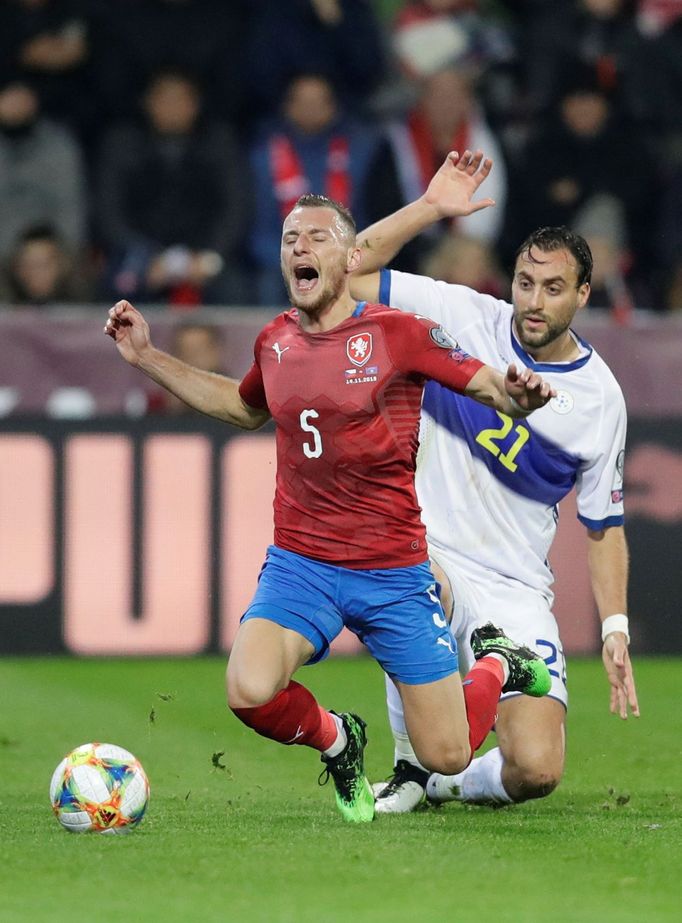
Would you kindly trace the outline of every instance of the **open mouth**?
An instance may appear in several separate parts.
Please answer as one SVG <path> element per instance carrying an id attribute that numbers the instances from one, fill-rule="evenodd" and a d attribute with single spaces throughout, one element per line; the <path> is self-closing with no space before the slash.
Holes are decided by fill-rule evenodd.
<path id="1" fill-rule="evenodd" d="M 298 292 L 305 293 L 314 289 L 319 280 L 319 275 L 316 269 L 311 266 L 300 265 L 294 268 L 295 287 Z"/>

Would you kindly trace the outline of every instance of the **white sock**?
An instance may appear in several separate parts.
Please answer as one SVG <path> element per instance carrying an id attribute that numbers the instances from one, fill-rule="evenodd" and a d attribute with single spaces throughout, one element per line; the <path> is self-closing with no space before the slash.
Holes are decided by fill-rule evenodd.
<path id="1" fill-rule="evenodd" d="M 332 714 L 333 717 L 337 726 L 337 736 L 335 741 L 327 750 L 323 751 L 323 755 L 330 757 L 338 756 L 343 750 L 347 743 L 347 735 L 342 720 L 338 715 Z"/>
<path id="2" fill-rule="evenodd" d="M 386 686 L 388 714 L 394 741 L 394 766 L 400 760 L 404 760 L 422 769 L 425 769 L 418 760 L 411 745 L 405 726 L 402 702 L 397 689 L 391 679 L 386 675 Z"/>
<path id="3" fill-rule="evenodd" d="M 509 678 L 509 665 L 507 660 L 503 655 L 496 652 L 492 652 L 484 656 L 493 658 L 500 662 L 503 668 L 503 681 L 502 685 L 504 686 L 507 682 Z"/>
<path id="4" fill-rule="evenodd" d="M 394 766 L 400 760 L 404 760 L 417 767 L 424 769 L 415 754 L 407 734 L 399 733 L 393 730 L 394 744 Z"/>
<path id="5" fill-rule="evenodd" d="M 503 787 L 501 775 L 503 764 L 502 754 L 498 747 L 475 759 L 471 763 L 464 771 L 455 775 L 447 776 L 435 773 L 430 776 L 427 785 L 427 796 L 436 801 L 454 800 L 478 804 L 511 804 L 513 800 Z"/>

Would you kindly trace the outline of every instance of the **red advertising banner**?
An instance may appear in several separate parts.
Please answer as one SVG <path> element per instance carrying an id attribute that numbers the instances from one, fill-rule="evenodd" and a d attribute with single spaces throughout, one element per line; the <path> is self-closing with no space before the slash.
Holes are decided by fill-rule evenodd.
<path id="1" fill-rule="evenodd" d="M 230 648 L 240 619 L 253 593 L 268 544 L 272 541 L 272 503 L 274 492 L 274 435 L 233 435 L 222 426 L 124 422 L 120 425 L 46 423 L 40 435 L 26 430 L 0 432 L 0 648 L 2 652 L 48 651 L 61 648 L 80 655 L 187 655 Z M 362 645 L 348 632 L 335 641 L 334 652 L 355 653 Z"/>

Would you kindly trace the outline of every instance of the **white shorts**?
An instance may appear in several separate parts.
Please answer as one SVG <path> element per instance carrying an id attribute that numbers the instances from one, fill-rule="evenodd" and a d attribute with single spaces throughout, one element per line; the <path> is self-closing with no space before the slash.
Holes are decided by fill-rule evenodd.
<path id="1" fill-rule="evenodd" d="M 465 674 L 475 661 L 469 641 L 473 630 L 489 622 L 504 630 L 506 634 L 516 642 L 531 648 L 542 656 L 547 664 L 552 678 L 552 687 L 549 695 L 567 707 L 566 665 L 557 625 L 548 601 L 542 593 L 527 586 L 489 571 L 474 571 L 462 567 L 461 559 L 454 560 L 445 549 L 430 546 L 431 559 L 442 568 L 449 580 L 454 602 L 450 630 L 457 643 L 461 676 Z M 502 698 L 521 694 L 512 692 L 503 694 Z"/>

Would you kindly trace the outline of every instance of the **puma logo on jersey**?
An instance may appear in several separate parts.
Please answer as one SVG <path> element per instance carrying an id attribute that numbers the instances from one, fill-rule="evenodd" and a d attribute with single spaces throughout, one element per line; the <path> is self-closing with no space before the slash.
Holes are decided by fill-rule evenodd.
<path id="1" fill-rule="evenodd" d="M 296 743 L 294 742 L 304 735 L 300 724 L 295 734 L 292 738 L 284 742 L 286 745 Z"/>
<path id="2" fill-rule="evenodd" d="M 277 341 L 272 347 L 276 355 L 278 360 L 278 364 L 281 364 L 282 355 L 291 347 L 287 346 L 282 349 Z"/>

